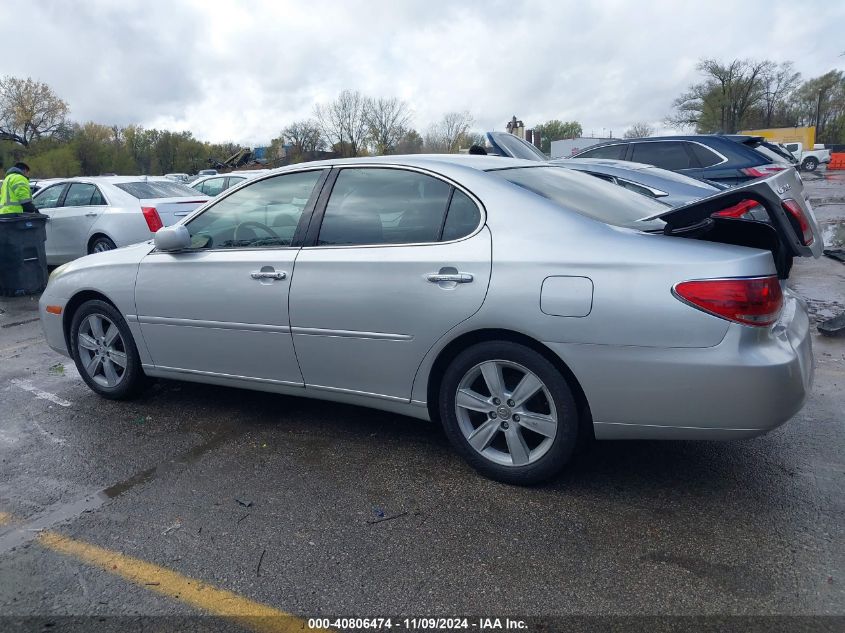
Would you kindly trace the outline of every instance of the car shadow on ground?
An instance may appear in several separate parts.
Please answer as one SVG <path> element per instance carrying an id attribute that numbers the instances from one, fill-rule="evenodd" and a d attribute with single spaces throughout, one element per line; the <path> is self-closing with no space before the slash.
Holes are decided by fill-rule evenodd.
<path id="1" fill-rule="evenodd" d="M 790 457 L 783 454 L 781 441 L 773 436 L 729 442 L 674 441 L 591 441 L 577 451 L 572 461 L 557 479 L 536 488 L 548 492 L 565 491 L 569 494 L 616 494 L 626 491 L 635 495 L 674 494 L 682 489 L 686 494 L 709 495 L 723 494 L 739 487 L 754 495 L 770 496 L 783 488 L 781 479 L 795 476 L 795 467 L 782 462 Z M 395 445 L 414 444 L 416 449 L 442 455 L 443 466 L 457 478 L 478 477 L 452 450 L 440 425 L 392 413 L 347 404 L 184 382 L 160 380 L 136 402 L 142 406 L 189 412 L 184 418 L 188 430 L 202 432 L 203 426 L 210 423 L 217 426 L 224 418 L 240 432 L 294 432 L 304 437 L 317 436 L 339 442 L 389 442 Z M 372 460 L 397 460 L 397 453 L 373 450 Z"/>

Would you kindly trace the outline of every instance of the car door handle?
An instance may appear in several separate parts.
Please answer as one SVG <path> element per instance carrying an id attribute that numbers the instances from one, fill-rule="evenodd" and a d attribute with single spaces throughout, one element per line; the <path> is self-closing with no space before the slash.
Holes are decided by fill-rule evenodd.
<path id="1" fill-rule="evenodd" d="M 277 272 L 259 271 L 254 271 L 250 273 L 251 278 L 256 280 L 263 279 L 267 279 L 282 280 L 286 278 L 286 272 L 282 271 Z"/>
<path id="2" fill-rule="evenodd" d="M 99 214 L 95 212 L 89 212 L 84 214 L 87 217 L 95 217 Z"/>
<path id="3" fill-rule="evenodd" d="M 473 281 L 473 275 L 468 273 L 431 273 L 426 276 L 428 281 L 433 283 L 446 282 L 465 283 L 469 283 Z"/>

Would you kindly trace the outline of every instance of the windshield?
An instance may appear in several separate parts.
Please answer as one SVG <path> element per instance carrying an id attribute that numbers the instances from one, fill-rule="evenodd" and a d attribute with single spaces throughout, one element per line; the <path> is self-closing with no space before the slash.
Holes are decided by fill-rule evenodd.
<path id="1" fill-rule="evenodd" d="M 115 186 L 136 198 L 141 199 L 146 199 L 176 197 L 197 197 L 197 191 L 183 184 L 172 181 L 138 181 L 134 182 L 115 183 Z"/>
<path id="2" fill-rule="evenodd" d="M 634 192 L 589 175 L 549 166 L 522 167 L 494 170 L 488 172 L 551 201 L 566 209 L 570 209 L 583 215 L 616 226 L 634 228 L 642 230 L 661 229 L 664 224 L 661 220 L 652 220 L 648 222 L 637 222 L 643 218 L 654 216 L 668 211 L 666 205 Z"/>

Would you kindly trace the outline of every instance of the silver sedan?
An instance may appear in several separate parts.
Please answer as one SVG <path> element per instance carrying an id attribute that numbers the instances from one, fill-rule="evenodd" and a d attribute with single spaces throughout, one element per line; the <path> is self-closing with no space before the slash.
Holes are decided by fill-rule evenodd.
<path id="1" fill-rule="evenodd" d="M 674 209 L 591 176 L 535 162 L 484 156 L 415 156 L 314 162 L 277 170 L 228 190 L 147 243 L 83 258 L 55 270 L 39 304 L 49 346 L 73 358 L 85 382 L 102 397 L 120 399 L 137 395 L 151 377 L 194 381 L 352 403 L 441 422 L 457 451 L 482 473 L 505 482 L 529 484 L 553 477 L 569 460 L 578 439 L 730 439 L 760 435 L 785 422 L 801 408 L 810 387 L 813 365 L 807 312 L 785 285 L 793 256 L 819 256 L 818 227 L 792 170 Z M 745 199 L 766 206 L 769 223 L 717 216 L 719 211 Z"/>

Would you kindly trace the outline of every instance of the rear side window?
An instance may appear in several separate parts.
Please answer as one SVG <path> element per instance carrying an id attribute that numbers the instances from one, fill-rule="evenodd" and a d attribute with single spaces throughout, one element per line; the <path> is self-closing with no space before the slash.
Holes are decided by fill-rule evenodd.
<path id="1" fill-rule="evenodd" d="M 477 227 L 481 218 L 480 212 L 476 204 L 464 193 L 456 189 L 453 194 L 443 229 L 442 236 L 442 241 L 447 241 L 459 239 L 472 233 Z"/>
<path id="2" fill-rule="evenodd" d="M 97 189 L 93 184 L 76 183 L 72 183 L 66 196 L 63 206 L 69 207 L 82 206 L 90 206 L 92 203 L 92 199 L 95 193 L 98 193 Z"/>
<path id="3" fill-rule="evenodd" d="M 39 209 L 55 208 L 63 190 L 64 190 L 66 185 L 63 183 L 50 186 L 42 190 L 34 197 L 33 202 L 34 206 Z"/>
<path id="4" fill-rule="evenodd" d="M 701 167 L 709 167 L 723 162 L 723 158 L 708 148 L 697 143 L 688 143 L 687 146 L 692 152 L 699 163 Z"/>
<path id="5" fill-rule="evenodd" d="M 318 240 L 318 245 L 366 245 L 422 243 L 438 241 L 452 187 L 444 182 L 424 174 L 404 170 L 375 168 L 348 168 L 341 171 L 336 181 L 326 208 Z"/>
<path id="6" fill-rule="evenodd" d="M 633 143 L 632 161 L 656 166 L 664 169 L 673 170 L 686 169 L 699 166 L 693 163 L 683 143 L 678 141 L 655 141 L 655 142 Z"/>
<path id="7" fill-rule="evenodd" d="M 577 157 L 582 158 L 620 159 L 624 159 L 625 151 L 628 147 L 623 144 L 603 146 L 593 149 L 588 149 L 578 154 Z"/>
<path id="8" fill-rule="evenodd" d="M 135 182 L 115 183 L 115 186 L 136 198 L 142 199 L 166 198 L 171 197 L 196 197 L 197 191 L 185 185 L 179 183 L 167 181 L 139 181 Z"/>

